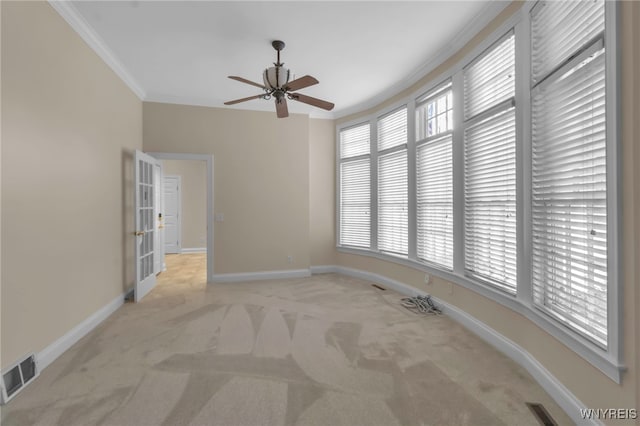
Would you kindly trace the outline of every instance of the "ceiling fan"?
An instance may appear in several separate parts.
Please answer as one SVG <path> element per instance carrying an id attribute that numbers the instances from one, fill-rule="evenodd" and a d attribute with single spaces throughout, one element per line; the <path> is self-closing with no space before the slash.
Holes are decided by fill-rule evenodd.
<path id="1" fill-rule="evenodd" d="M 285 42 L 278 40 L 272 42 L 273 47 L 277 52 L 277 61 L 274 66 L 264 70 L 263 75 L 264 84 L 260 84 L 237 76 L 229 76 L 229 78 L 238 81 L 258 87 L 264 90 L 265 93 L 249 97 L 226 102 L 225 105 L 231 105 L 255 99 L 261 98 L 267 100 L 275 98 L 276 111 L 278 118 L 283 118 L 288 116 L 288 111 L 286 99 L 294 100 L 300 102 L 324 109 L 329 111 L 333 109 L 334 104 L 320 99 L 293 92 L 319 83 L 313 76 L 306 75 L 289 82 L 290 74 L 288 69 L 283 67 L 284 63 L 280 63 L 280 52 L 285 46 Z"/>

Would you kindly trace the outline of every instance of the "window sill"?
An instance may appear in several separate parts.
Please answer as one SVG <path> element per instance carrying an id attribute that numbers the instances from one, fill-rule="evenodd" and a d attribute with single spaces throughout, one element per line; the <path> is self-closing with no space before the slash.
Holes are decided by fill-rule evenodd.
<path id="1" fill-rule="evenodd" d="M 405 257 L 401 257 L 360 249 L 337 246 L 336 250 L 340 253 L 370 257 L 380 260 L 404 266 L 435 276 L 461 286 L 500 304 L 525 317 L 564 344 L 581 357 L 591 364 L 616 383 L 620 384 L 623 373 L 626 369 L 623 364 L 601 348 L 573 331 L 562 324 L 558 323 L 545 313 L 534 306 L 483 283 L 457 273 L 438 268 L 416 260 Z"/>

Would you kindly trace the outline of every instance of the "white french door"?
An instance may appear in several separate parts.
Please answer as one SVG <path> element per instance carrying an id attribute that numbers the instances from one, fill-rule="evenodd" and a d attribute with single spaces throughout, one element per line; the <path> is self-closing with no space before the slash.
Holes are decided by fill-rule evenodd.
<path id="1" fill-rule="evenodd" d="M 158 184 L 155 171 L 158 164 L 156 159 L 136 149 L 135 156 L 135 236 L 136 277 L 134 291 L 134 299 L 137 303 L 155 286 L 156 278 L 154 267 L 156 228 L 156 217 L 155 200 L 156 188 Z"/>

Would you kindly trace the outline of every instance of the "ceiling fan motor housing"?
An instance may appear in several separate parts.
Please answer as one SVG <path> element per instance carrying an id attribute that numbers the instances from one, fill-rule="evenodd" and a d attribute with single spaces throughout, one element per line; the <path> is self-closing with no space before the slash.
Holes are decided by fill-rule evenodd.
<path id="1" fill-rule="evenodd" d="M 272 89 L 277 89 L 283 87 L 289 80 L 290 74 L 288 69 L 281 66 L 275 66 L 264 70 L 263 75 L 264 84 L 267 88 Z"/>

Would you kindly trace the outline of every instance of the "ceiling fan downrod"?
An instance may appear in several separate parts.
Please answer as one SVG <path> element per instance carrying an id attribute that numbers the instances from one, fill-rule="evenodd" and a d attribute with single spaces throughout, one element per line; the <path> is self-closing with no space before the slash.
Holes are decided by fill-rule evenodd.
<path id="1" fill-rule="evenodd" d="M 277 51 L 277 61 L 278 62 L 273 65 L 280 66 L 285 64 L 280 63 L 280 51 L 284 49 L 285 45 L 284 41 L 278 40 L 274 40 L 272 43 L 273 48 Z"/>

